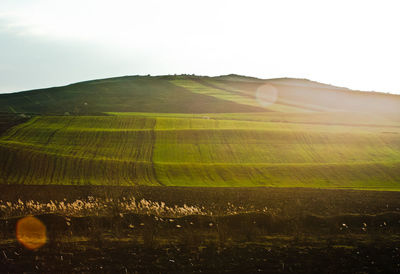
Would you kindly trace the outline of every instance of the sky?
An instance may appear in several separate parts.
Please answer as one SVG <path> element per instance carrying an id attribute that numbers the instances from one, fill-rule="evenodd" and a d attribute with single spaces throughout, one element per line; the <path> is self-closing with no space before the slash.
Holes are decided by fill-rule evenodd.
<path id="1" fill-rule="evenodd" d="M 308 0 L 279 0 L 274 1 L 260 0 L 227 1 L 221 0 L 148 0 L 144 1 L 122 0 L 105 1 L 98 0 L 0 0 L 0 93 L 5 93 L 47 87 L 64 85 L 80 81 L 126 75 L 140 75 L 191 74 L 215 76 L 233 73 L 267 79 L 283 77 L 305 78 L 325 83 L 359 90 L 388 92 L 400 94 L 399 72 L 400 68 L 399 1 L 339 0 L 334 1 Z"/>

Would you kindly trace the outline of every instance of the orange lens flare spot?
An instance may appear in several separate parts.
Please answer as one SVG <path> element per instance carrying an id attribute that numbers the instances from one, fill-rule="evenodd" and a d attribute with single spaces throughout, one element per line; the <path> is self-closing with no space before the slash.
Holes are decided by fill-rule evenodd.
<path id="1" fill-rule="evenodd" d="M 16 227 L 16 237 L 18 241 L 28 249 L 32 250 L 37 249 L 41 247 L 45 244 L 47 240 L 46 231 L 46 226 L 38 219 L 32 216 L 28 216 L 18 220 Z"/>

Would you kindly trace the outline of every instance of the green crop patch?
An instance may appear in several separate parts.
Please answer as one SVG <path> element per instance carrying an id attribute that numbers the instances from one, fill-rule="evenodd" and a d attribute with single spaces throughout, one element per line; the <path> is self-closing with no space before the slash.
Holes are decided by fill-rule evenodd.
<path id="1" fill-rule="evenodd" d="M 136 117 L 132 118 L 110 117 L 39 117 L 12 129 L 0 140 L 0 146 L 2 161 L 2 175 L 3 183 L 48 184 L 96 184 L 127 185 L 142 184 L 151 185 L 158 184 L 154 176 L 154 170 L 152 162 L 153 148 L 155 139 L 153 129 L 156 121 L 151 118 Z"/>
<path id="2" fill-rule="evenodd" d="M 35 117 L 8 130 L 0 139 L 1 164 L 0 179 L 3 184 L 139 185 L 196 186 L 234 186 L 239 187 L 252 186 L 343 188 L 377 189 L 396 190 L 400 188 L 400 128 L 397 121 L 383 116 L 377 116 L 373 119 L 357 114 L 319 113 L 305 113 L 278 115 L 274 112 L 238 114 L 232 113 L 210 114 L 114 113 L 110 116 L 49 116 Z"/>
<path id="3" fill-rule="evenodd" d="M 191 163 L 161 164 L 156 164 L 157 175 L 158 179 L 164 182 L 165 185 L 186 186 L 246 187 L 253 186 L 286 187 L 341 188 L 384 190 L 400 190 L 400 162 L 394 163 L 370 163 L 348 164 L 234 164 L 195 164 Z"/>

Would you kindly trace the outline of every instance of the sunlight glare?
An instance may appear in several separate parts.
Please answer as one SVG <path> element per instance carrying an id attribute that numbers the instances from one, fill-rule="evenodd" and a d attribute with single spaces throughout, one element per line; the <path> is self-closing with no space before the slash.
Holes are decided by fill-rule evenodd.
<path id="1" fill-rule="evenodd" d="M 278 91 L 274 86 L 269 84 L 265 84 L 257 88 L 256 93 L 256 99 L 259 104 L 264 107 L 270 106 L 271 105 L 275 103 L 278 97 Z"/>

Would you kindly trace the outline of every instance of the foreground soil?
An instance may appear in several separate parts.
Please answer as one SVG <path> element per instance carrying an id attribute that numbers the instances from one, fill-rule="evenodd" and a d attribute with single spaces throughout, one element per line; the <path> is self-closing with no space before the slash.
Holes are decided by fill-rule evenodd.
<path id="1" fill-rule="evenodd" d="M 29 186 L 4 186 L 0 186 L 0 272 L 5 273 L 25 272 L 30 273 L 79 273 L 83 272 L 100 273 L 222 273 L 260 273 L 400 273 L 400 193 L 394 192 L 344 190 L 255 188 L 216 188 L 127 187 Z M 27 249 L 16 238 L 16 225 L 26 215 L 33 215 L 47 227 L 46 244 L 34 250 Z"/>
<path id="2" fill-rule="evenodd" d="M 155 247 L 149 247 L 134 239 L 87 241 L 54 242 L 36 251 L 27 250 L 16 243 L 0 244 L 0 268 L 3 273 L 72 273 L 90 272 L 95 273 L 238 273 L 388 273 L 398 273 L 400 268 L 399 239 L 395 241 L 386 238 L 372 239 L 367 237 L 355 238 L 351 237 L 339 238 L 293 238 L 284 236 L 258 240 L 254 242 L 231 243 L 224 245 L 219 245 L 214 242 L 199 246 L 195 246 L 179 243 L 170 243 Z"/>

